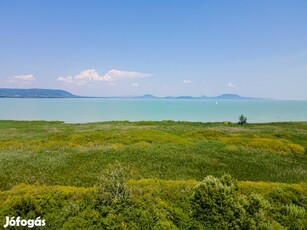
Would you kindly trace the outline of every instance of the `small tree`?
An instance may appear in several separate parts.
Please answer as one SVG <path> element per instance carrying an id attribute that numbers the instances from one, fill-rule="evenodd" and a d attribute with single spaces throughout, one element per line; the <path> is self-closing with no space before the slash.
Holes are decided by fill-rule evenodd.
<path id="1" fill-rule="evenodd" d="M 239 118 L 239 120 L 238 124 L 242 125 L 247 123 L 247 117 L 242 114 L 241 115 Z"/>

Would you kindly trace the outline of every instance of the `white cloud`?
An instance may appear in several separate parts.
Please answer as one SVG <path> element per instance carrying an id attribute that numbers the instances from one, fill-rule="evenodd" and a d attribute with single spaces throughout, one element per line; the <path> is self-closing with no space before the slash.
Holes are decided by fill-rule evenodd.
<path id="1" fill-rule="evenodd" d="M 68 83 L 83 84 L 91 82 L 103 82 L 101 81 L 108 82 L 121 81 L 126 80 L 130 81 L 136 79 L 144 78 L 152 76 L 151 74 L 141 73 L 142 72 L 129 71 L 125 71 L 113 69 L 109 70 L 108 72 L 103 75 L 101 75 L 94 69 L 90 69 L 82 71 L 80 73 L 73 77 L 69 76 L 65 77 L 58 77 L 56 81 L 60 81 Z"/>
<path id="2" fill-rule="evenodd" d="M 65 77 L 59 77 L 58 76 L 57 81 L 60 81 L 68 83 L 73 83 L 73 77 L 69 76 Z"/>
<path id="3" fill-rule="evenodd" d="M 24 75 L 17 75 L 9 78 L 9 82 L 26 82 L 35 81 L 36 79 L 33 74 L 28 74 Z"/>
<path id="4" fill-rule="evenodd" d="M 92 82 L 103 81 L 103 77 L 94 69 L 89 69 L 87 70 L 81 71 L 81 72 L 73 77 L 72 76 L 68 76 L 64 77 L 62 76 L 57 78 L 56 80 L 59 81 L 67 83 L 81 85 Z"/>
<path id="5" fill-rule="evenodd" d="M 131 83 L 131 86 L 138 87 L 140 85 L 137 83 Z"/>
<path id="6" fill-rule="evenodd" d="M 77 75 L 75 76 L 75 80 L 88 81 L 103 81 L 103 77 L 100 76 L 98 72 L 94 69 L 88 69 L 90 70 L 85 70 L 81 72 Z"/>
<path id="7" fill-rule="evenodd" d="M 229 82 L 227 86 L 230 88 L 235 88 L 236 86 L 236 85 L 230 82 Z"/>
<path id="8" fill-rule="evenodd" d="M 188 84 L 193 82 L 190 80 L 183 80 L 183 83 Z"/>
<path id="9" fill-rule="evenodd" d="M 105 75 L 104 73 L 103 80 L 106 81 L 107 81 L 126 80 L 124 79 L 129 80 L 135 79 L 144 78 L 152 76 L 151 74 L 141 73 L 142 72 L 129 71 L 125 71 L 113 69 L 110 69 Z"/>

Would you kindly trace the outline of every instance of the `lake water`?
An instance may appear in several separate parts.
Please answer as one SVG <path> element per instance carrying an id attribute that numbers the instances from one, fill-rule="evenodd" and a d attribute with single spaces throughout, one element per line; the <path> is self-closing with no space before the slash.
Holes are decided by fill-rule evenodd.
<path id="1" fill-rule="evenodd" d="M 268 100 L 205 100 L 201 99 L 195 100 L 184 99 L 180 100 L 172 99 L 102 99 L 98 98 L 84 99 L 22 99 L 0 98 L 0 120 L 48 120 L 52 121 L 57 120 L 64 121 L 68 123 L 79 123 L 103 121 L 120 120 L 138 121 L 143 120 L 155 120 L 198 121 L 208 122 L 219 121 L 230 121 L 237 122 L 240 115 L 243 114 L 248 117 L 247 121 L 251 123 L 258 122 L 293 121 L 307 121 L 307 101 L 290 101 Z"/>

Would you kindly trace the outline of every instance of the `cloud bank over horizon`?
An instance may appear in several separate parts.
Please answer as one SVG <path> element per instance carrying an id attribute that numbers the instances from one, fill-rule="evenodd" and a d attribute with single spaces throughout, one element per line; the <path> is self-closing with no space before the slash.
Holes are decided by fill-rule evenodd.
<path id="1" fill-rule="evenodd" d="M 35 78 L 33 74 L 19 74 L 21 75 L 17 75 L 3 79 L 0 79 L 0 82 L 6 82 L 10 84 L 19 85 L 27 85 L 32 83 L 36 81 L 36 76 Z"/>
<path id="2" fill-rule="evenodd" d="M 100 75 L 99 72 L 94 69 L 89 69 L 81 71 L 78 75 L 72 76 L 59 77 L 55 80 L 62 82 L 70 84 L 82 85 L 90 83 L 101 82 L 106 82 L 112 84 L 113 82 L 122 81 L 133 81 L 137 79 L 147 78 L 152 76 L 152 74 L 145 73 L 133 71 L 125 71 L 116 69 L 112 69 L 108 71 L 103 75 Z M 136 86 L 137 83 L 134 83 L 134 86 Z"/>

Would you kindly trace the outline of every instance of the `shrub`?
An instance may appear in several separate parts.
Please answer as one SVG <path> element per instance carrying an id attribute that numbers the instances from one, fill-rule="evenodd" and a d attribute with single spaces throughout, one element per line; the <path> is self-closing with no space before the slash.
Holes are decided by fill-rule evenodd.
<path id="1" fill-rule="evenodd" d="M 86 209 L 77 216 L 72 217 L 67 220 L 63 226 L 62 230 L 63 228 L 64 230 L 69 229 L 86 229 L 90 230 L 99 229 L 105 229 L 105 227 L 103 224 L 103 222 L 98 212 L 94 210 L 90 209 Z"/>
<path id="2" fill-rule="evenodd" d="M 307 207 L 307 201 L 306 196 L 293 189 L 289 188 L 285 188 L 275 187 L 268 197 L 272 200 L 273 207 L 271 213 L 272 217 L 283 226 L 289 227 L 289 229 L 304 229 L 304 226 L 307 226 L 307 215 L 305 207 Z"/>
<path id="3" fill-rule="evenodd" d="M 208 176 L 194 188 L 191 200 L 191 204 L 193 212 L 193 216 L 199 221 L 207 227 L 211 229 L 232 229 L 236 228 L 238 229 L 242 228 L 243 224 L 243 220 L 246 214 L 243 207 L 235 195 L 238 189 L 237 186 L 236 181 L 232 179 L 229 175 L 225 175 L 219 179 L 212 176 Z"/>
<path id="4" fill-rule="evenodd" d="M 270 225 L 270 222 L 268 218 L 268 213 L 271 208 L 270 203 L 266 200 L 259 194 L 251 193 L 247 198 L 247 204 L 245 207 L 245 209 L 247 213 L 247 221 L 245 227 L 247 229 L 268 229 Z"/>
<path id="5" fill-rule="evenodd" d="M 267 212 L 270 207 L 269 203 L 260 195 L 252 194 L 249 197 L 239 193 L 236 181 L 228 175 L 225 175 L 220 178 L 216 178 L 212 176 L 208 176 L 194 188 L 194 191 L 191 198 L 191 203 L 193 216 L 207 228 L 212 229 L 269 229 L 269 221 L 267 218 Z"/>
<path id="6" fill-rule="evenodd" d="M 126 183 L 128 179 L 127 173 L 127 169 L 123 167 L 120 163 L 117 162 L 113 165 L 109 165 L 104 171 L 102 175 L 99 179 L 99 185 L 98 185 L 96 201 L 97 205 L 100 206 L 121 205 L 125 204 L 128 198 L 128 194 L 126 188 Z"/>

